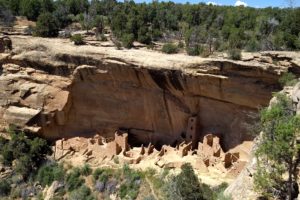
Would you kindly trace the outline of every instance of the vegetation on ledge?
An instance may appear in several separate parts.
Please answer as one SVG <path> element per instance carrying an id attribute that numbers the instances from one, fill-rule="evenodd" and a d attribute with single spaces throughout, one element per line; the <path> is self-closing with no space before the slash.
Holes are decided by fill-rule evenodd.
<path id="1" fill-rule="evenodd" d="M 80 23 L 83 30 L 89 30 L 95 26 L 98 33 L 102 34 L 105 27 L 110 27 L 115 37 L 127 48 L 132 47 L 132 41 L 138 41 L 149 46 L 154 41 L 166 42 L 179 41 L 185 41 L 186 50 L 191 55 L 199 55 L 203 49 L 210 54 L 214 51 L 224 51 L 232 49 L 237 49 L 249 51 L 272 50 L 300 50 L 300 20 L 294 20 L 300 18 L 300 8 L 261 8 L 222 6 L 207 5 L 203 3 L 195 4 L 178 4 L 171 2 L 136 3 L 132 1 L 119 2 L 115 0 L 61 0 L 57 1 L 51 0 L 0 0 L 0 14 L 2 23 L 6 25 L 11 25 L 15 16 L 21 15 L 26 17 L 31 20 L 38 21 L 37 35 L 45 37 L 56 36 L 58 27 L 60 31 L 72 23 Z M 45 15 L 48 16 L 46 20 Z"/>
<path id="2" fill-rule="evenodd" d="M 1 159 L 0 165 L 5 167 L 5 174 L 1 171 L 0 194 L 1 199 L 10 199 L 19 198 L 26 199 L 34 197 L 38 199 L 44 199 L 47 193 L 43 192 L 45 188 L 53 187 L 53 199 L 62 199 L 66 197 L 72 200 L 88 200 L 105 199 L 110 197 L 110 195 L 115 195 L 123 199 L 136 199 L 138 196 L 140 199 L 151 200 L 160 199 L 171 200 L 179 198 L 189 200 L 197 199 L 210 200 L 225 200 L 229 199 L 222 194 L 227 185 L 223 184 L 218 187 L 212 188 L 200 182 L 190 164 L 183 165 L 181 173 L 177 174 L 169 173 L 169 170 L 165 170 L 161 173 L 157 173 L 155 170 L 151 169 L 144 171 L 140 171 L 132 169 L 127 165 L 117 169 L 109 168 L 99 168 L 93 169 L 87 164 L 81 167 L 69 167 L 65 164 L 59 164 L 47 157 L 51 152 L 50 147 L 45 140 L 35 137 L 28 137 L 22 132 L 12 132 L 9 140 L 0 137 L 0 154 Z"/>

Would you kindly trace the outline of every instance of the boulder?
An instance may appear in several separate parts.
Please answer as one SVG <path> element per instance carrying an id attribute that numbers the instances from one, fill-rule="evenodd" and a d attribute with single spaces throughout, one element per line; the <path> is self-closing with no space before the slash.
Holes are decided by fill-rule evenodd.
<path id="1" fill-rule="evenodd" d="M 53 199 L 53 198 L 55 194 L 59 188 L 63 187 L 63 184 L 57 181 L 54 181 L 51 185 L 50 187 L 46 187 L 43 192 L 44 198 L 44 200 L 49 200 Z"/>
<path id="2" fill-rule="evenodd" d="M 288 67 L 292 66 L 291 65 L 291 63 L 285 60 L 284 61 L 280 61 L 279 60 L 278 65 Z"/>
<path id="3" fill-rule="evenodd" d="M 11 51 L 12 49 L 12 43 L 11 39 L 7 36 L 0 36 L 0 53 L 3 53 L 7 51 Z"/>
<path id="4" fill-rule="evenodd" d="M 229 186 L 225 191 L 224 194 L 228 196 L 231 196 L 233 200 L 241 200 L 239 199 L 248 200 L 252 200 L 257 198 L 258 194 L 254 191 L 253 176 L 256 170 L 256 166 L 257 162 L 255 157 L 253 157 L 239 175 Z"/>
<path id="5" fill-rule="evenodd" d="M 262 56 L 259 58 L 261 62 L 272 64 L 273 62 L 272 57 L 264 56 Z"/>
<path id="6" fill-rule="evenodd" d="M 5 112 L 3 116 L 4 120 L 9 124 L 12 124 L 20 126 L 25 126 L 27 123 L 41 112 L 41 110 L 31 109 L 32 108 L 22 107 L 10 106 Z"/>

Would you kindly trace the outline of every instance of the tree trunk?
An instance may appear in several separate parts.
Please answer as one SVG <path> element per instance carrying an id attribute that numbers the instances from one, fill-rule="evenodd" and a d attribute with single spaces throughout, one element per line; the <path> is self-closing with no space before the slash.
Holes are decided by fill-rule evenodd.
<path id="1" fill-rule="evenodd" d="M 293 200 L 292 196 L 293 190 L 293 176 L 292 178 L 293 174 L 293 161 L 291 161 L 289 162 L 289 166 L 288 177 L 289 175 L 288 180 L 288 198 L 289 200 Z"/>

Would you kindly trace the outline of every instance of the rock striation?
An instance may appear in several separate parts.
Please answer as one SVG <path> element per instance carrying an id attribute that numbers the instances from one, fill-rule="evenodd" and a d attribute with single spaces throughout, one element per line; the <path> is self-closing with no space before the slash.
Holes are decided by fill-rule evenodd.
<path id="1" fill-rule="evenodd" d="M 266 52 L 255 55 L 244 55 L 244 61 L 233 61 L 222 58 L 202 58 L 183 55 L 166 55 L 161 53 L 141 49 L 137 50 L 117 50 L 112 47 L 102 47 L 86 46 L 78 47 L 63 39 L 45 39 L 26 36 L 11 36 L 14 47 L 13 52 L 9 54 L 0 54 L 0 125 L 4 131 L 9 125 L 15 125 L 23 129 L 50 139 L 68 138 L 78 136 L 88 137 L 98 134 L 106 138 L 113 137 L 115 130 L 126 130 L 129 136 L 129 143 L 133 146 L 138 146 L 152 144 L 156 147 L 160 147 L 165 144 L 174 145 L 184 141 L 192 141 L 194 149 L 206 134 L 213 133 L 221 138 L 221 145 L 223 149 L 228 150 L 235 147 L 245 141 L 254 139 L 249 134 L 248 128 L 256 118 L 257 108 L 268 105 L 273 91 L 279 91 L 278 78 L 281 73 L 290 70 L 297 72 L 299 65 L 297 54 L 289 53 L 274 53 Z M 189 121 L 195 116 L 195 124 Z"/>

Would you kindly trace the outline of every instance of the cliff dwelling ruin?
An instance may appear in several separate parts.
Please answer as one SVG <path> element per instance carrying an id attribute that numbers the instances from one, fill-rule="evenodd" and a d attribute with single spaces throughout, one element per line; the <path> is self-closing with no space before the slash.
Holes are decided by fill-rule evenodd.
<path id="1" fill-rule="evenodd" d="M 226 176 L 232 176 L 238 174 L 247 161 L 253 138 L 249 129 L 255 121 L 259 107 L 268 105 L 274 91 L 279 90 L 278 78 L 281 73 L 297 65 L 294 55 L 283 55 L 267 52 L 249 56 L 241 61 L 232 61 L 221 58 L 211 58 L 189 57 L 185 55 L 171 56 L 149 51 L 138 50 L 139 57 L 125 51 L 120 51 L 110 48 L 87 46 L 80 48 L 65 43 L 60 39 L 48 39 L 18 36 L 13 36 L 12 41 L 17 47 L 13 55 L 1 53 L 0 90 L 5 92 L 0 92 L 0 126 L 3 131 L 12 124 L 24 130 L 55 141 L 55 159 L 63 159 L 71 155 L 79 155 L 81 162 L 90 162 L 96 165 L 111 162 L 117 157 L 121 163 L 134 163 L 138 166 L 152 165 L 162 168 L 178 168 L 185 162 L 190 162 L 197 169 L 204 172 L 215 169 Z M 279 64 L 284 62 L 288 66 L 283 67 Z M 273 59 L 277 62 L 268 62 Z"/>
<path id="2" fill-rule="evenodd" d="M 54 151 L 54 158 L 59 161 L 63 159 L 67 161 L 69 156 L 69 161 L 76 165 L 80 163 L 83 164 L 89 162 L 92 166 L 111 165 L 113 161 L 116 164 L 133 164 L 137 167 L 144 169 L 157 167 L 166 169 L 179 168 L 185 163 L 188 162 L 200 173 L 207 173 L 212 172 L 220 174 L 224 178 L 232 178 L 237 176 L 241 171 L 247 162 L 252 143 L 246 143 L 228 152 L 224 152 L 220 144 L 220 138 L 212 134 L 209 134 L 204 137 L 203 142 L 197 142 L 197 148 L 193 148 L 193 141 L 189 142 L 183 142 L 175 147 L 167 145 L 163 145 L 160 150 L 156 149 L 150 142 L 148 146 L 135 147 L 131 147 L 128 143 L 129 134 L 116 130 L 114 138 L 106 139 L 98 135 L 97 135 L 92 138 L 74 137 L 76 138 L 56 140 Z"/>

